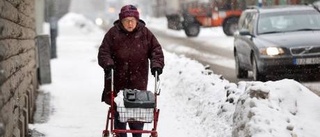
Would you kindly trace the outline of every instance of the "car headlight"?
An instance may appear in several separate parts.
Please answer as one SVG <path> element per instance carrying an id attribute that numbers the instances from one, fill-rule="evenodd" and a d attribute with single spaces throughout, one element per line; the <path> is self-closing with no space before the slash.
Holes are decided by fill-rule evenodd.
<path id="1" fill-rule="evenodd" d="M 263 55 L 267 55 L 271 56 L 280 55 L 284 53 L 283 49 L 282 48 L 274 47 L 267 47 L 269 48 L 260 49 L 260 53 Z"/>
<path id="2" fill-rule="evenodd" d="M 95 21 L 95 23 L 99 26 L 101 26 L 103 23 L 103 19 L 99 18 L 98 17 Z"/>

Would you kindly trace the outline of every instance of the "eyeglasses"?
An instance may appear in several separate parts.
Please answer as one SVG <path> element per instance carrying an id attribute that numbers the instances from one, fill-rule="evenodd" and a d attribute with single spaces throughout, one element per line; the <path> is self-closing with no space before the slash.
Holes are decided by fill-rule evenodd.
<path id="1" fill-rule="evenodd" d="M 123 19 L 122 22 L 123 23 L 127 24 L 132 23 L 137 23 L 137 20 L 135 19 Z"/>

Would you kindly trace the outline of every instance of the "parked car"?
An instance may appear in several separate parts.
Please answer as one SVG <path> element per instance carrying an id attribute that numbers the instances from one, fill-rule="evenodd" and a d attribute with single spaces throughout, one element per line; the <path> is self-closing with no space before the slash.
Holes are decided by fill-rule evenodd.
<path id="1" fill-rule="evenodd" d="M 309 5 L 289 5 L 285 6 L 278 6 L 246 9 L 241 16 L 238 24 L 239 32 L 234 37 L 234 53 L 236 68 L 236 74 L 238 78 L 248 78 L 248 71 L 252 71 L 254 80 L 266 81 L 268 76 L 280 76 L 283 74 L 303 74 L 316 75 L 320 76 L 320 12 L 316 7 Z"/>

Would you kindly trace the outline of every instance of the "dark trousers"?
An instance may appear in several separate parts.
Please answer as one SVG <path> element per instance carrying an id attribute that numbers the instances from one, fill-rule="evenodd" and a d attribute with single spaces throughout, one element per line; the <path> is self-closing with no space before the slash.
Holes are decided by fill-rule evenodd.
<path id="1" fill-rule="evenodd" d="M 126 129 L 126 123 L 120 122 L 119 118 L 119 114 L 116 110 L 115 112 L 114 128 L 117 129 Z M 133 130 L 142 130 L 144 126 L 144 123 L 128 123 L 130 129 Z M 132 137 L 140 137 L 142 136 L 141 132 L 140 134 L 132 134 Z M 125 133 L 121 133 L 119 137 L 127 137 L 127 134 Z"/>

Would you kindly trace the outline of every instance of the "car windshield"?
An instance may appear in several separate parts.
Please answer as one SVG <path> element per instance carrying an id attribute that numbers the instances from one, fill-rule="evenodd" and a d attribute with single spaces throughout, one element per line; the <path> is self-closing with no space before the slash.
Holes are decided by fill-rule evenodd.
<path id="1" fill-rule="evenodd" d="M 258 34 L 262 34 L 279 33 L 297 31 L 309 31 L 320 30 L 320 13 L 316 11 L 296 11 L 294 12 L 288 12 L 261 14 L 259 18 L 258 25 Z"/>

